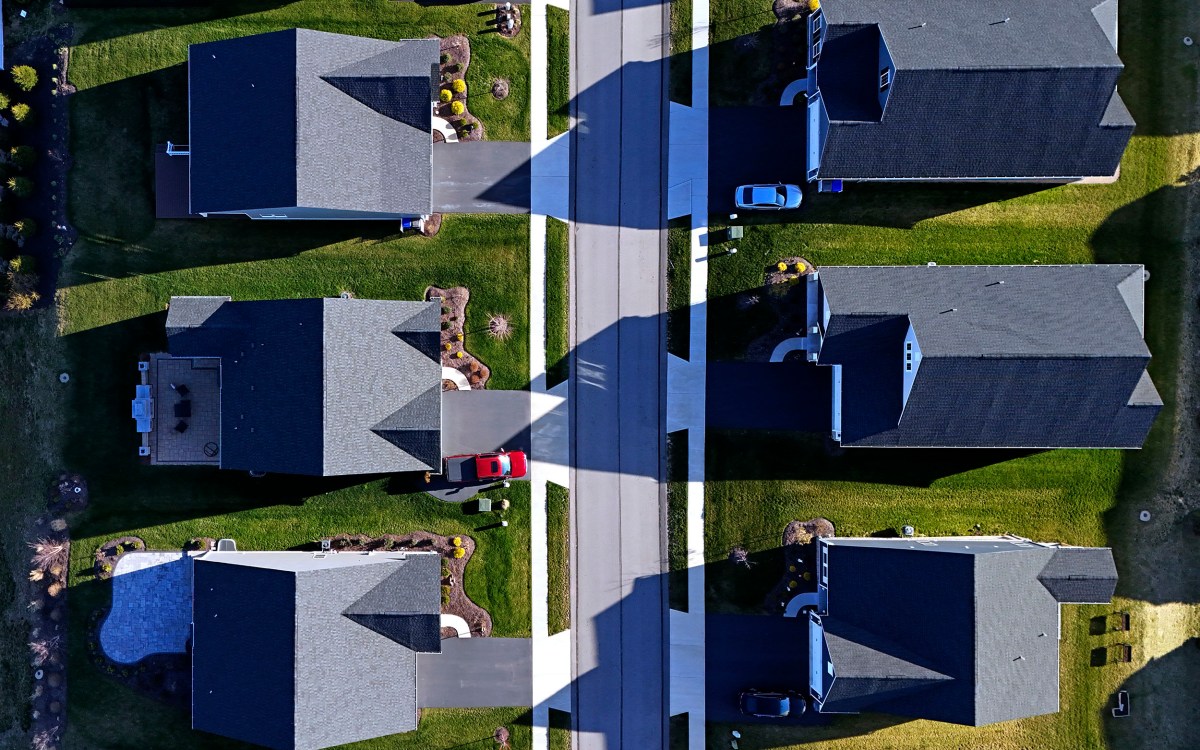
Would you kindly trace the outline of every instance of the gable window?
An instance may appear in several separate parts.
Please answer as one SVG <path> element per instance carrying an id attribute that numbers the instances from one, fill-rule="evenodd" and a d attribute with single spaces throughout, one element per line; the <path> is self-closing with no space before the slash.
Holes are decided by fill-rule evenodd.
<path id="1" fill-rule="evenodd" d="M 885 91 L 890 87 L 891 79 L 891 73 L 890 68 L 885 68 L 880 70 L 879 81 L 879 89 L 881 92 Z"/>

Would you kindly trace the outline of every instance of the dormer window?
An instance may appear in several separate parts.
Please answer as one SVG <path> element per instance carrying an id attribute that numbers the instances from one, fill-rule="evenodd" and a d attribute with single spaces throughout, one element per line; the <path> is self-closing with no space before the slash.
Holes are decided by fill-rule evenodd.
<path id="1" fill-rule="evenodd" d="M 887 91 L 890 86 L 891 80 L 891 73 L 890 68 L 884 68 L 880 70 L 879 81 L 879 89 L 881 93 Z"/>

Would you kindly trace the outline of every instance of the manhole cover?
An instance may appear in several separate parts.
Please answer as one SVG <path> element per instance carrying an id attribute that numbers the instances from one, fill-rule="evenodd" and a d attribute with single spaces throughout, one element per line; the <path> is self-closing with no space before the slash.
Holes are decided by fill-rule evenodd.
<path id="1" fill-rule="evenodd" d="M 1195 43 L 1191 36 L 1186 36 L 1182 39 L 1185 46 L 1191 46 Z"/>
<path id="2" fill-rule="evenodd" d="M 63 371 L 58 377 L 59 381 L 64 384 L 69 382 L 70 378 L 69 374 Z"/>
<path id="3" fill-rule="evenodd" d="M 1151 514 L 1148 510 L 1143 510 L 1139 512 L 1139 520 L 1143 522 L 1148 522 L 1151 518 Z"/>

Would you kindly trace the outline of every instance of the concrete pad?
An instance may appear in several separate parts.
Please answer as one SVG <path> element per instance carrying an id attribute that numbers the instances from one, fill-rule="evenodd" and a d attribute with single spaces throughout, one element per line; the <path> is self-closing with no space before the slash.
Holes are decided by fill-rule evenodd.
<path id="1" fill-rule="evenodd" d="M 113 571 L 112 609 L 100 628 L 100 644 L 106 655 L 117 663 L 130 664 L 156 653 L 184 653 L 191 634 L 191 608 L 192 558 L 184 552 L 128 552 L 119 559 Z"/>
<path id="2" fill-rule="evenodd" d="M 530 451 L 531 401 L 529 391 L 458 390 L 443 393 L 442 410 L 442 449 L 444 455 L 467 454 L 495 451 L 502 449 Z"/>
<path id="3" fill-rule="evenodd" d="M 434 211 L 444 213 L 529 213 L 531 202 L 531 154 L 529 142 L 475 141 L 467 142 L 434 144 L 432 166 L 433 173 L 432 196 Z"/>
<path id="4" fill-rule="evenodd" d="M 532 706 L 532 639 L 489 638 L 443 639 L 441 654 L 418 654 L 418 707 L 423 708 L 456 708 L 510 706 Z"/>

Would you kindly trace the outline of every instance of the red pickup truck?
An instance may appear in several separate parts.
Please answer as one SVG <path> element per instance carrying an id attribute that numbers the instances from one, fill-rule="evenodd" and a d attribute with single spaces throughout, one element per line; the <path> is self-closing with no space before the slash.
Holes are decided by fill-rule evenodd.
<path id="1" fill-rule="evenodd" d="M 498 452 L 450 456 L 445 459 L 445 476 L 449 482 L 479 482 L 521 478 L 525 476 L 528 470 L 526 454 L 522 451 Z"/>

